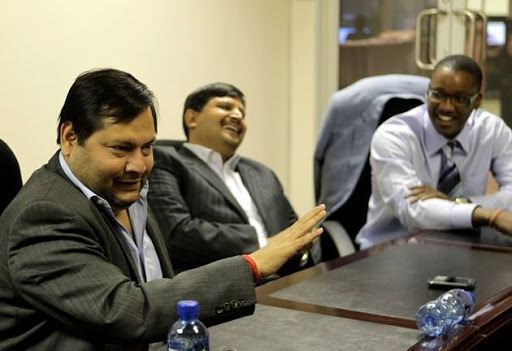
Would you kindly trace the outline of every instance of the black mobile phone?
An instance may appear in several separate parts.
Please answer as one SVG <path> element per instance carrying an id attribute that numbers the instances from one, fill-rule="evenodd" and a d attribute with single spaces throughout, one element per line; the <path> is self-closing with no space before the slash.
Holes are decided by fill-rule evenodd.
<path id="1" fill-rule="evenodd" d="M 428 280 L 428 284 L 429 288 L 442 289 L 446 289 L 459 288 L 467 290 L 473 290 L 476 284 L 476 280 L 472 278 L 455 276 L 449 276 L 437 275 L 432 277 Z"/>

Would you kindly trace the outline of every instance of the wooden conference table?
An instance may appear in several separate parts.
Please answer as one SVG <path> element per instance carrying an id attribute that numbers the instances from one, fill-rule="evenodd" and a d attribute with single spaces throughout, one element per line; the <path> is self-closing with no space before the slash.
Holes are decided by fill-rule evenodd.
<path id="1" fill-rule="evenodd" d="M 510 340 L 507 334 L 512 332 L 512 239 L 491 230 L 480 232 L 424 232 L 393 241 L 328 262 L 266 284 L 257 288 L 258 302 L 254 315 L 209 328 L 211 350 L 235 351 L 290 350 L 471 350 L 499 350 L 504 341 Z M 449 335 L 436 338 L 425 337 L 416 327 L 415 314 L 419 306 L 441 294 L 443 290 L 428 289 L 427 279 L 435 275 L 455 275 L 475 278 L 477 283 L 474 291 L 476 300 L 475 312 L 467 324 L 458 326 Z M 511 349 L 509 344 L 504 349 Z"/>

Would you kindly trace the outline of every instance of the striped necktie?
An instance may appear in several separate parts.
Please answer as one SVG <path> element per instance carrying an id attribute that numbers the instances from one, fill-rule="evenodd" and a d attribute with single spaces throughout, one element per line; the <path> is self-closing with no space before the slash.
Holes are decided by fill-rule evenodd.
<path id="1" fill-rule="evenodd" d="M 454 149 L 460 146 L 458 142 L 453 140 L 446 143 L 441 150 L 441 166 L 440 175 L 437 187 L 438 190 L 446 194 L 451 198 L 457 197 L 462 195 L 461 192 L 460 174 L 452 158 Z"/>

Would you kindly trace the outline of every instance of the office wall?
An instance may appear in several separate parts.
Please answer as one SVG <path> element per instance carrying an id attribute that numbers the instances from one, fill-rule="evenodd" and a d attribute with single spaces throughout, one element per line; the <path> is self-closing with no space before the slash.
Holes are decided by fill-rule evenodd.
<path id="1" fill-rule="evenodd" d="M 484 12 L 489 16 L 508 16 L 511 0 L 467 0 L 465 5 L 469 8 L 474 9 L 478 9 Z"/>
<path id="2" fill-rule="evenodd" d="M 193 0 L 47 0 L 41 1 L 19 0 L 0 0 L 0 89 L 1 125 L 0 136 L 12 147 L 20 161 L 24 181 L 57 150 L 56 139 L 57 118 L 68 90 L 77 75 L 86 70 L 98 67 L 114 67 L 128 71 L 147 84 L 155 93 L 159 101 L 159 138 L 183 138 L 181 127 L 182 104 L 187 94 L 196 87 L 214 81 L 227 81 L 240 87 L 248 97 L 248 134 L 239 152 L 264 163 L 275 170 L 295 208 L 301 214 L 313 204 L 312 159 L 320 116 L 331 92 L 324 89 L 319 96 L 317 80 L 320 76 L 320 86 L 330 86 L 324 81 L 335 79 L 325 62 L 337 62 L 337 57 L 327 58 L 333 52 L 325 41 L 317 46 L 318 37 L 324 37 L 327 24 L 337 30 L 337 0 Z M 319 62 L 323 62 L 321 72 L 314 68 Z M 334 35 L 331 48 L 336 48 Z M 325 15 L 333 18 L 327 22 Z"/>
<path id="3" fill-rule="evenodd" d="M 313 185 L 313 154 L 317 136 L 331 94 L 338 89 L 338 41 L 337 37 L 339 17 L 339 0 L 327 0 L 305 1 L 297 0 L 291 2 L 290 15 L 290 58 L 289 62 L 290 74 L 289 94 L 290 98 L 289 139 L 289 191 L 293 202 L 298 212 L 303 213 L 314 203 Z"/>
<path id="4" fill-rule="evenodd" d="M 160 109 L 160 137 L 182 138 L 180 117 L 182 104 L 187 93 L 197 86 L 214 81 L 228 81 L 238 86 L 248 95 L 248 113 L 249 133 L 241 151 L 270 165 L 280 174 L 285 174 L 288 107 L 288 63 L 289 2 L 266 0 L 160 0 L 142 1 L 111 0 L 67 1 L 57 0 L 33 1 L 3 1 L 0 16 L 0 42 L 2 53 L 0 57 L 0 103 L 2 107 L 2 137 L 12 146 L 20 160 L 25 179 L 56 150 L 55 137 L 56 120 L 68 89 L 77 75 L 86 70 L 97 67 L 114 67 L 128 71 L 147 84 L 158 97 Z"/>

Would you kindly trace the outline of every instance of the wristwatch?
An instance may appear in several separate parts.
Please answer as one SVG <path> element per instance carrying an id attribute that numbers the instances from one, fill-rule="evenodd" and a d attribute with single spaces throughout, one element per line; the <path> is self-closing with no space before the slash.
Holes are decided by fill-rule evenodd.
<path id="1" fill-rule="evenodd" d="M 462 197 L 455 198 L 455 203 L 460 204 L 467 204 L 471 203 L 470 199 Z"/>

